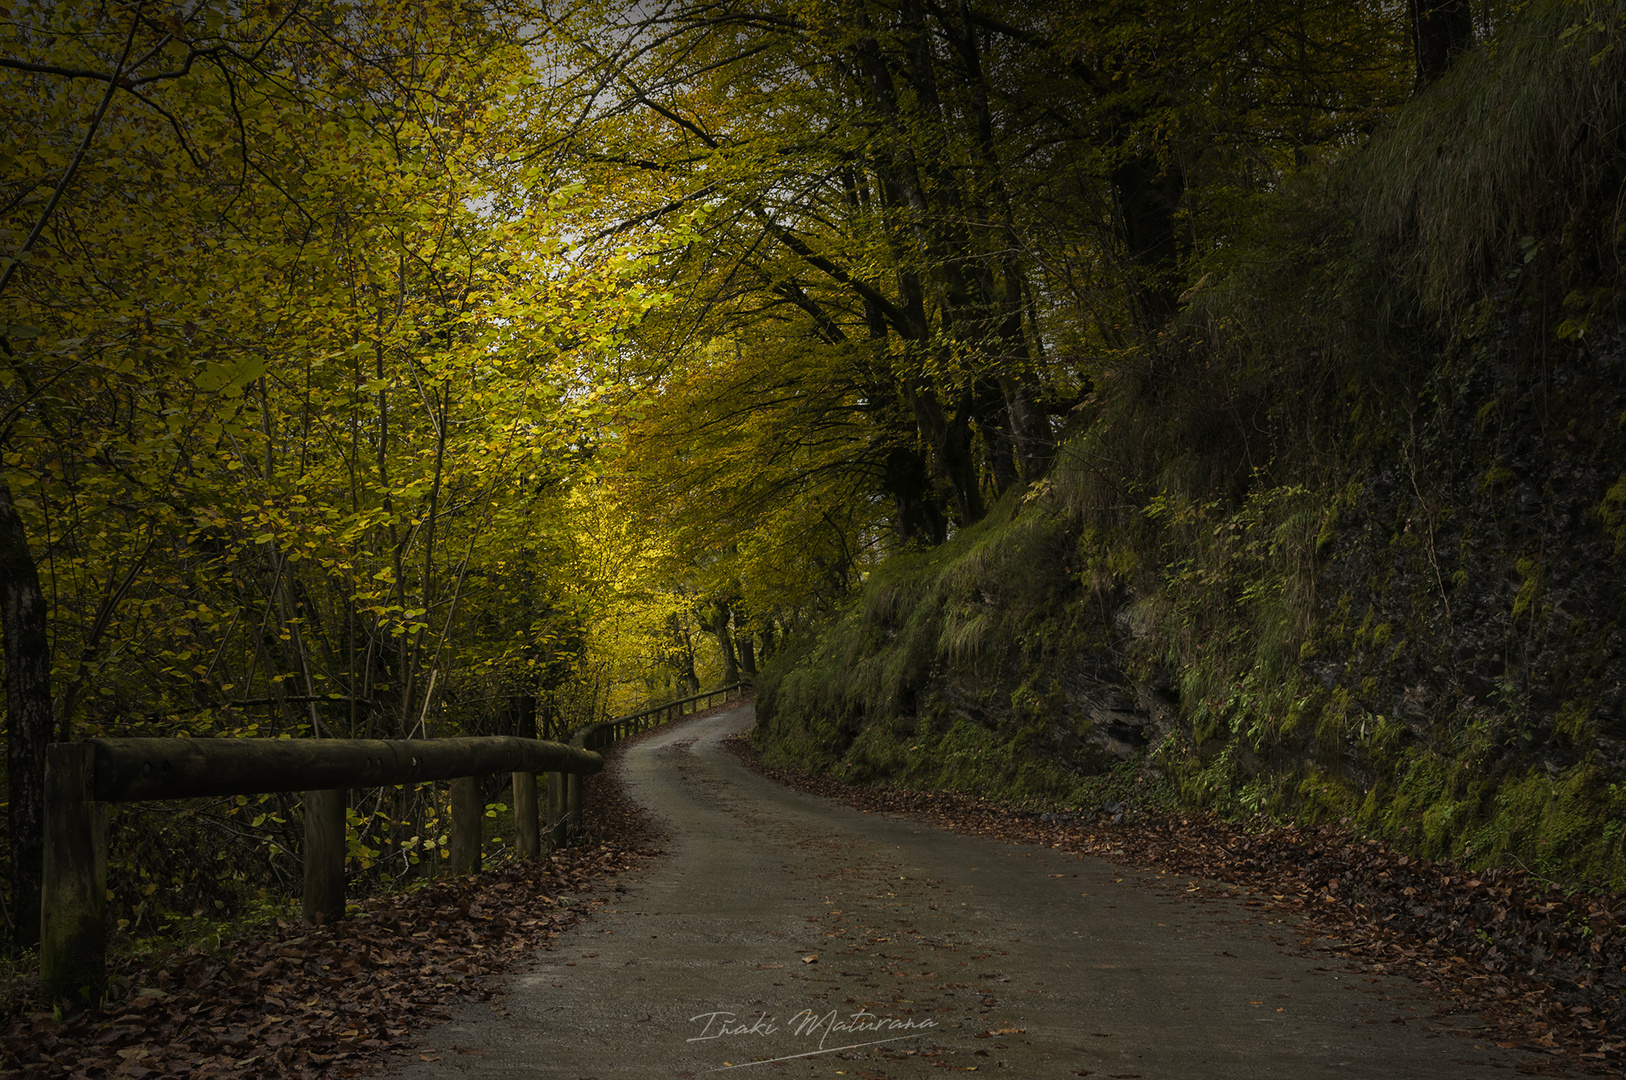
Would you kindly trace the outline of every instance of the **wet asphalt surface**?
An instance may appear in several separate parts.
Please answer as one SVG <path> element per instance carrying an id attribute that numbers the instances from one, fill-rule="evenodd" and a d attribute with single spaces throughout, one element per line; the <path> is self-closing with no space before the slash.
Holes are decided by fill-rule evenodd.
<path id="1" fill-rule="evenodd" d="M 427 1034 L 417 1060 L 392 1074 L 416 1080 L 756 1077 L 925 1078 L 961 1071 L 1025 1078 L 1092 1076 L 1104 1080 L 1211 1080 L 1215 1078 L 1467 1078 L 1513 1076 L 1522 1057 L 1477 1036 L 1473 1017 L 1437 1018 L 1430 994 L 1396 975 L 1370 973 L 1296 937 L 1293 921 L 1250 911 L 1242 902 L 1185 896 L 1191 880 L 1036 847 L 951 834 L 919 823 L 871 815 L 779 786 L 743 768 L 720 743 L 755 720 L 748 705 L 669 728 L 628 748 L 624 769 L 631 791 L 671 832 L 663 856 L 649 863 L 512 981 L 501 1005 L 473 1005 Z"/>

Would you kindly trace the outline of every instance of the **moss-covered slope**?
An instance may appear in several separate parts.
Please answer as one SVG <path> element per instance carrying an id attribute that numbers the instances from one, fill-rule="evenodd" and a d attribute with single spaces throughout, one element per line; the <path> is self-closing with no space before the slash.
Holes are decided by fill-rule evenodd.
<path id="1" fill-rule="evenodd" d="M 1554 880 L 1626 882 L 1626 411 L 1626 60 L 1619 4 L 1537 5 L 1522 28 L 1465 61 L 1314 190 L 1275 197 L 1262 211 L 1256 247 L 1214 255 L 1171 332 L 1111 367 L 1049 477 L 938 549 L 888 563 L 842 617 L 777 660 L 760 691 L 761 738 L 772 757 L 862 780 L 1090 802 L 1136 788 L 1190 804 L 1351 822 L 1428 855 L 1524 866 Z"/>

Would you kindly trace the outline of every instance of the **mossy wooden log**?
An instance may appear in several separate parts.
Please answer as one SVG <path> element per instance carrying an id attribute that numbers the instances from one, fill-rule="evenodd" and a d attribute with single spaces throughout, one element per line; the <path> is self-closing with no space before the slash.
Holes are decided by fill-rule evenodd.
<path id="1" fill-rule="evenodd" d="M 572 774 L 600 771 L 604 763 L 598 754 L 550 741 L 496 736 L 405 741 L 316 739 L 311 740 L 115 738 L 47 747 L 45 853 L 42 905 L 41 998 L 51 1003 L 93 1004 L 106 986 L 106 802 L 305 791 L 306 838 L 304 914 L 311 922 L 336 920 L 344 914 L 346 789 L 454 779 L 454 839 L 459 843 L 453 863 L 462 872 L 479 867 L 482 808 L 476 777 L 487 773 L 551 771 Z"/>
<path id="2" fill-rule="evenodd" d="M 580 773 L 598 772 L 604 763 L 598 754 L 552 742 L 503 736 L 415 740 L 110 738 L 87 741 L 96 750 L 95 797 L 101 801 L 124 801 L 382 786 L 520 770 Z"/>
<path id="3" fill-rule="evenodd" d="M 99 1003 L 106 986 L 106 806 L 93 799 L 94 751 L 86 744 L 53 744 L 48 746 L 45 776 L 46 813 L 41 913 L 40 998 L 51 1005 L 89 1006 Z"/>
<path id="4" fill-rule="evenodd" d="M 583 729 L 570 744 L 505 736 L 417 740 L 108 738 L 47 747 L 46 841 L 42 912 L 41 995 L 47 1000 L 91 1003 L 105 989 L 106 913 L 106 802 L 304 791 L 306 834 L 304 914 L 311 922 L 337 920 L 343 913 L 347 789 L 453 779 L 452 870 L 461 874 L 479 870 L 483 811 L 477 776 L 501 772 L 514 773 L 516 846 L 523 857 L 540 853 L 534 773 L 547 773 L 550 848 L 584 832 L 584 776 L 602 770 L 603 758 L 592 750 L 684 713 L 684 705 L 740 693 L 741 686 L 731 686 Z"/>
<path id="5" fill-rule="evenodd" d="M 343 918 L 345 910 L 345 863 L 347 852 L 347 792 L 342 789 L 308 791 L 304 792 L 303 913 L 305 919 L 314 924 L 329 923 Z"/>

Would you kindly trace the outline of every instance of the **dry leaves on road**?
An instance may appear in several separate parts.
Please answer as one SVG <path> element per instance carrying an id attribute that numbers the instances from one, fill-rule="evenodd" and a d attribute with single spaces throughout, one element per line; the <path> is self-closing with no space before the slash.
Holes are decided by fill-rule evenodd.
<path id="1" fill-rule="evenodd" d="M 777 781 L 872 812 L 907 814 L 957 832 L 1099 856 L 1134 868 L 1186 874 L 1205 882 L 1177 887 L 1194 895 L 1235 897 L 1257 910 L 1288 912 L 1303 918 L 1300 946 L 1323 949 L 1373 970 L 1401 973 L 1442 995 L 1443 1013 L 1476 1012 L 1490 1025 L 1485 1034 L 1503 1046 L 1541 1053 L 1552 1066 L 1618 1076 L 1626 1050 L 1626 895 L 1593 891 L 1567 892 L 1517 870 L 1495 869 L 1469 873 L 1452 864 L 1419 859 L 1335 828 L 1270 825 L 1250 829 L 1202 815 L 1163 817 L 1106 813 L 1026 810 L 962 794 L 862 787 L 765 766 L 742 736 L 729 744 L 747 765 Z M 1538 1061 L 1523 1071 L 1543 1071 Z"/>

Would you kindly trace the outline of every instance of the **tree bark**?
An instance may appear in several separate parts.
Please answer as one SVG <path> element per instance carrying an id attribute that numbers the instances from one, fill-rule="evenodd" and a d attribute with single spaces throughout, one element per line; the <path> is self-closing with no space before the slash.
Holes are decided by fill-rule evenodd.
<path id="1" fill-rule="evenodd" d="M 517 694 L 509 697 L 510 734 L 517 737 L 534 739 L 538 737 L 537 716 L 537 698 L 531 694 Z"/>
<path id="2" fill-rule="evenodd" d="M 695 668 L 695 659 L 692 639 L 684 623 L 678 615 L 670 615 L 668 621 L 668 625 L 672 638 L 678 649 L 679 673 L 679 681 L 684 690 L 683 696 L 692 696 L 698 692 L 699 682 Z"/>
<path id="3" fill-rule="evenodd" d="M 723 684 L 730 685 L 738 681 L 738 662 L 729 626 L 732 613 L 728 605 L 718 601 L 713 607 L 712 630 L 723 656 L 724 667 Z"/>
<path id="4" fill-rule="evenodd" d="M 1184 192 L 1184 173 L 1177 164 L 1163 165 L 1147 156 L 1137 156 L 1122 162 L 1111 171 L 1111 182 L 1119 213 L 1119 229 L 1130 267 L 1130 283 L 1145 330 L 1155 331 L 1164 325 L 1175 310 L 1178 296 L 1173 275 L 1177 265 L 1175 214 Z"/>
<path id="5" fill-rule="evenodd" d="M 934 470 L 952 488 L 959 527 L 966 527 L 980 520 L 985 512 L 972 453 L 971 434 L 968 414 L 971 406 L 968 394 L 953 416 L 947 415 L 931 386 L 924 384 L 915 386 L 909 395 L 910 405 L 919 427 L 934 452 L 932 460 Z"/>
<path id="6" fill-rule="evenodd" d="M 43 853 L 45 753 L 53 731 L 47 607 L 24 525 L 13 504 L 10 489 L 0 485 L 0 627 L 4 634 L 9 800 L 9 824 L 12 936 L 17 948 L 31 948 L 39 943 Z"/>
<path id="7" fill-rule="evenodd" d="M 974 389 L 974 416 L 981 434 L 987 457 L 994 495 L 996 499 L 1017 482 L 1019 478 L 1011 420 L 1005 395 L 998 380 L 985 376 L 977 380 Z"/>
<path id="8" fill-rule="evenodd" d="M 1472 44 L 1472 26 L 1471 11 L 1467 0 L 1408 0 L 1408 30 L 1414 46 L 1417 88 L 1421 89 L 1446 71 L 1457 56 Z"/>
<path id="9" fill-rule="evenodd" d="M 1030 372 L 1023 370 L 1000 378 L 1000 383 L 1010 418 L 1017 462 L 1022 478 L 1029 483 L 1036 482 L 1048 466 L 1054 449 L 1054 440 L 1050 437 L 1047 414 L 1039 405 L 1036 381 Z"/>
<path id="10" fill-rule="evenodd" d="M 901 540 L 906 543 L 918 540 L 929 546 L 936 546 L 945 542 L 947 531 L 943 512 L 932 492 L 926 464 L 919 453 L 910 447 L 897 446 L 888 451 L 884 463 L 884 484 L 895 500 L 894 526 Z"/>

